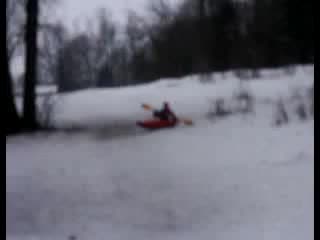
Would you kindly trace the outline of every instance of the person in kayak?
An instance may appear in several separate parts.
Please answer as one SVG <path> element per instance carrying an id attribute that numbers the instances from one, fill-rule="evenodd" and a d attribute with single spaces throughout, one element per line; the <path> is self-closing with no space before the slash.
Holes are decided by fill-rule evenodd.
<path id="1" fill-rule="evenodd" d="M 161 120 L 176 123 L 178 122 L 178 119 L 171 109 L 168 102 L 164 102 L 163 107 L 161 110 L 156 110 L 153 112 L 153 116 Z"/>

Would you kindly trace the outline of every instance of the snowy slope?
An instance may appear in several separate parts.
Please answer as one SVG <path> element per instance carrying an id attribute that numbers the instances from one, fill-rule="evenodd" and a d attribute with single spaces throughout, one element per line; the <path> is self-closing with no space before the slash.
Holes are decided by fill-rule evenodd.
<path id="1" fill-rule="evenodd" d="M 58 127 L 84 127 L 89 128 L 104 127 L 108 127 L 109 124 L 134 125 L 136 120 L 150 116 L 150 114 L 143 111 L 140 107 L 141 103 L 149 103 L 155 106 L 160 107 L 163 101 L 169 101 L 172 105 L 173 109 L 181 116 L 190 116 L 201 119 L 209 110 L 211 101 L 219 97 L 230 98 L 238 91 L 240 84 L 244 88 L 251 92 L 253 96 L 261 100 L 266 99 L 276 99 L 279 97 L 287 98 L 295 88 L 305 88 L 313 85 L 313 66 L 299 67 L 294 75 L 287 75 L 282 72 L 274 70 L 266 70 L 262 71 L 262 78 L 249 81 L 244 81 L 243 83 L 230 72 L 223 77 L 219 74 L 211 76 L 212 81 L 204 84 L 199 81 L 199 76 L 191 76 L 176 80 L 175 79 L 161 80 L 151 84 L 132 87 L 120 88 L 101 90 L 93 89 L 60 96 L 57 100 L 58 104 L 55 110 L 56 116 L 55 122 Z"/>
<path id="2" fill-rule="evenodd" d="M 71 235 L 87 240 L 164 239 L 168 240 L 193 239 L 240 240 L 255 239 L 288 240 L 313 239 L 313 174 L 314 160 L 313 121 L 295 122 L 281 128 L 275 128 L 270 125 L 270 106 L 261 103 L 255 115 L 243 116 L 236 115 L 213 123 L 204 117 L 208 110 L 209 99 L 220 94 L 225 97 L 233 95 L 236 80 L 229 76 L 228 81 L 200 84 L 189 78 L 175 82 L 179 86 L 167 87 L 174 82 L 164 80 L 153 84 L 124 89 L 90 90 L 64 96 L 56 116 L 56 125 L 65 127 L 74 123 L 91 128 L 108 125 L 112 126 L 114 121 L 120 120 L 118 127 L 125 130 L 116 136 L 109 136 L 110 128 L 93 130 L 88 132 L 41 134 L 8 138 L 6 146 L 7 158 L 6 180 L 7 194 L 7 240 L 46 240 L 67 239 Z M 174 107 L 181 113 L 196 119 L 196 125 L 192 127 L 182 126 L 173 130 L 165 130 L 158 132 L 132 131 L 131 127 L 136 119 L 149 116 L 138 107 L 140 103 L 146 101 L 159 106 L 163 99 L 161 93 L 168 99 L 174 101 Z M 292 88 L 310 86 L 314 76 L 301 70 L 292 78 L 278 76 L 281 81 L 272 80 L 252 81 L 248 83 L 255 97 L 273 99 L 286 96 Z"/>

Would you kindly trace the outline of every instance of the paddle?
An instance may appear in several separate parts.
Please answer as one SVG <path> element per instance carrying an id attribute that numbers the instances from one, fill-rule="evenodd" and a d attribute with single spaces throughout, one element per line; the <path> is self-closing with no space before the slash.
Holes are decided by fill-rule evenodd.
<path id="1" fill-rule="evenodd" d="M 193 121 L 191 119 L 187 119 L 183 118 L 184 119 L 179 118 L 178 120 L 182 122 L 187 125 L 193 125 Z M 142 104 L 142 107 L 146 110 L 150 111 L 154 111 L 155 110 L 151 105 L 147 104 Z"/>

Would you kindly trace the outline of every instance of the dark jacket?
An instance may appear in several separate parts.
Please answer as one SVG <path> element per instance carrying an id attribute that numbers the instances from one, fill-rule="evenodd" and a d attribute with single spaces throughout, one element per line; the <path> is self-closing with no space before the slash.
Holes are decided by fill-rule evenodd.
<path id="1" fill-rule="evenodd" d="M 158 111 L 154 111 L 153 116 L 165 121 L 176 122 L 177 120 L 177 119 L 176 115 L 172 112 L 170 108 L 166 107 L 165 106 L 162 110 Z"/>

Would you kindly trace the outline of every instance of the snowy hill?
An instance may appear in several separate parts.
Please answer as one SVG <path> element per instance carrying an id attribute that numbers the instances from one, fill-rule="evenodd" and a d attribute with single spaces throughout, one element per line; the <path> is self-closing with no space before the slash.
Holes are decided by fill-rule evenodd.
<path id="1" fill-rule="evenodd" d="M 216 74 L 210 77 L 208 83 L 202 83 L 199 76 L 191 76 L 180 79 L 173 79 L 161 80 L 151 84 L 132 87 L 107 89 L 106 90 L 92 89 L 69 94 L 62 96 L 57 100 L 58 104 L 55 110 L 55 122 L 58 127 L 84 127 L 88 128 L 105 127 L 111 124 L 134 124 L 136 120 L 150 116 L 141 109 L 141 103 L 148 103 L 160 107 L 163 101 L 167 100 L 171 103 L 173 108 L 179 115 L 202 119 L 209 110 L 211 103 L 214 99 L 220 98 L 229 99 L 238 92 L 240 87 L 249 91 L 251 95 L 261 101 L 268 99 L 273 100 L 277 100 L 277 98 L 288 98 L 295 89 L 305 89 L 313 85 L 313 66 L 299 67 L 294 75 L 290 75 L 284 74 L 283 70 L 265 70 L 261 72 L 262 78 L 246 81 L 240 81 L 232 72 L 228 72 L 223 76 Z"/>
<path id="2" fill-rule="evenodd" d="M 80 240 L 121 239 L 189 240 L 193 239 L 240 240 L 256 239 L 287 240 L 313 239 L 313 213 L 314 121 L 294 119 L 287 125 L 280 127 L 272 126 L 274 104 L 280 97 L 290 102 L 292 92 L 309 88 L 314 82 L 313 67 L 299 68 L 294 75 L 265 71 L 262 79 L 243 82 L 241 86 L 255 98 L 254 112 L 249 114 L 233 114 L 226 118 L 213 121 L 207 117 L 214 99 L 221 98 L 229 100 L 239 91 L 240 81 L 228 72 L 224 78 L 219 75 L 212 76 L 212 81 L 200 82 L 196 75 L 177 80 L 162 80 L 151 84 L 125 88 L 98 90 L 94 89 L 58 96 L 54 122 L 57 128 L 85 128 L 91 131 L 75 132 L 60 131 L 53 134 L 40 134 L 7 138 L 6 148 L 7 158 L 6 162 L 7 240 L 44 240 L 69 239 L 73 236 Z M 136 128 L 134 122 L 151 116 L 139 107 L 144 101 L 159 107 L 164 100 L 172 101 L 172 107 L 181 116 L 191 117 L 196 123 L 191 127 L 181 125 L 174 129 L 150 133 Z"/>

